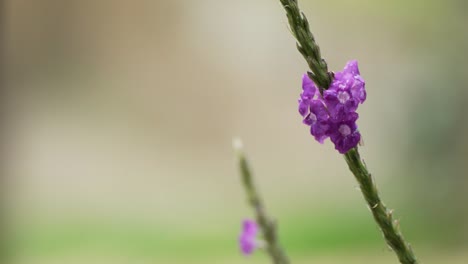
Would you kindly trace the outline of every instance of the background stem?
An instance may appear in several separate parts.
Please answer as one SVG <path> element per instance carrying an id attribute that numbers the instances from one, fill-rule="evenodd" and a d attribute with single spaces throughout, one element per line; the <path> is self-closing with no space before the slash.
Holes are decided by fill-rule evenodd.
<path id="1" fill-rule="evenodd" d="M 375 182 L 371 175 L 368 171 L 363 161 L 361 159 L 357 147 L 344 154 L 345 159 L 350 169 L 354 175 L 360 186 L 360 189 L 372 213 L 374 218 L 382 232 L 387 243 L 397 255 L 401 263 L 406 264 L 414 264 L 418 263 L 410 245 L 405 240 L 400 230 L 399 221 L 393 219 L 393 210 L 389 210 L 384 204 L 379 196 Z"/>
<path id="2" fill-rule="evenodd" d="M 236 149 L 238 160 L 238 164 L 240 171 L 243 185 L 247 195 L 248 201 L 255 211 L 257 224 L 259 225 L 264 237 L 266 244 L 266 250 L 274 264 L 289 264 L 289 260 L 284 251 L 279 243 L 277 232 L 277 226 L 274 220 L 269 217 L 264 206 L 258 191 L 253 181 L 253 177 L 248 162 L 242 149 L 242 143 L 238 140 L 234 140 L 234 148 Z"/>

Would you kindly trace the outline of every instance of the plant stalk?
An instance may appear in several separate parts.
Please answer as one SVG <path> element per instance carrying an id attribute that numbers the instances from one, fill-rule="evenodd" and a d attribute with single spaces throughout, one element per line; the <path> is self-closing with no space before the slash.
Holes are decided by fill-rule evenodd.
<path id="1" fill-rule="evenodd" d="M 238 163 L 240 171 L 242 182 L 246 192 L 249 204 L 251 205 L 255 212 L 256 216 L 256 221 L 260 228 L 266 243 L 266 250 L 274 264 L 290 264 L 289 260 L 285 252 L 279 242 L 276 222 L 268 216 L 260 195 L 253 181 L 253 176 L 249 165 L 242 148 L 242 143 L 238 140 L 234 140 L 234 147 L 237 153 Z"/>
<path id="2" fill-rule="evenodd" d="M 400 263 L 407 264 L 414 264 L 418 263 L 416 258 L 409 243 L 406 242 L 401 232 L 400 228 L 399 221 L 393 219 L 393 210 L 387 208 L 384 204 L 379 196 L 375 181 L 367 169 L 365 164 L 361 158 L 357 148 L 357 147 L 347 152 L 344 156 L 349 168 L 359 183 L 360 189 L 375 220 L 383 234 L 386 241 L 389 246 L 397 255 Z"/>
<path id="3" fill-rule="evenodd" d="M 387 209 L 381 200 L 375 183 L 362 160 L 361 160 L 357 147 L 344 154 L 345 159 L 351 171 L 359 183 L 361 191 L 372 213 L 374 218 L 382 232 L 387 243 L 397 255 L 402 264 L 416 264 L 418 262 L 409 244 L 404 239 L 399 227 L 399 222 L 393 219 L 392 210 Z M 310 29 L 310 27 L 305 15 L 300 11 L 297 0 L 280 0 L 281 4 L 285 8 L 291 31 L 297 42 L 297 48 L 308 64 L 311 72 L 307 72 L 309 76 L 319 88 L 322 95 L 324 90 L 328 89 L 333 79 L 333 73 L 328 71 L 327 64 L 325 60 L 321 57 L 320 50 Z"/>
<path id="4" fill-rule="evenodd" d="M 305 14 L 300 11 L 297 0 L 280 0 L 281 3 L 286 11 L 287 16 L 291 31 L 297 42 L 297 48 L 304 58 L 309 66 L 311 72 L 308 72 L 309 77 L 316 83 L 321 93 L 329 87 L 333 78 L 333 73 L 328 72 L 328 67 L 326 61 L 321 56 L 320 49 L 316 42 L 314 37 L 310 30 L 309 24 Z"/>

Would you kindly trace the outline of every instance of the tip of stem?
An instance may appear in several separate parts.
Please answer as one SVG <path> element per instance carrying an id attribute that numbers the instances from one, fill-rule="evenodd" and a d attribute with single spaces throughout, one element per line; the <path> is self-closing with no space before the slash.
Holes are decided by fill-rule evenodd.
<path id="1" fill-rule="evenodd" d="M 242 152 L 243 148 L 243 144 L 242 140 L 238 137 L 234 137 L 232 140 L 232 145 L 233 149 L 237 152 Z"/>

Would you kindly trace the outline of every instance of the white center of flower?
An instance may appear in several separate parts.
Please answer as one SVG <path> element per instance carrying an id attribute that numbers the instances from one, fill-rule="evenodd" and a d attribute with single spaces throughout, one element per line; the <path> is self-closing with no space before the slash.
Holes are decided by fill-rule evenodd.
<path id="1" fill-rule="evenodd" d="M 339 102 L 343 104 L 347 102 L 350 98 L 350 97 L 348 93 L 344 91 L 340 91 L 339 93 L 338 91 L 338 96 L 337 96 L 339 100 Z"/>
<path id="2" fill-rule="evenodd" d="M 310 113 L 309 117 L 311 121 L 312 120 L 314 122 L 318 121 L 317 120 L 317 118 L 315 114 L 314 113 Z"/>
<path id="3" fill-rule="evenodd" d="M 343 136 L 347 136 L 351 134 L 351 129 L 348 125 L 342 124 L 341 126 L 340 124 L 339 131 L 342 135 Z"/>

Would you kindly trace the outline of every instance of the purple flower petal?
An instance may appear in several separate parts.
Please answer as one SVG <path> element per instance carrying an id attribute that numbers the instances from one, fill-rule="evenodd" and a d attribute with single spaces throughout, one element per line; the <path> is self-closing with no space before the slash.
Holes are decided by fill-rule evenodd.
<path id="1" fill-rule="evenodd" d="M 301 116 L 305 117 L 308 114 L 309 110 L 309 101 L 304 101 L 300 99 L 299 101 L 299 105 L 298 110 L 301 115 Z"/>
<path id="2" fill-rule="evenodd" d="M 354 112 L 350 112 L 340 111 L 336 117 L 330 120 L 331 127 L 330 140 L 334 143 L 335 147 L 339 152 L 343 154 L 355 147 L 359 143 L 361 136 L 357 128 L 356 121 L 358 118 L 358 114 Z"/>
<path id="3" fill-rule="evenodd" d="M 252 234 L 252 235 L 256 235 L 258 231 L 258 227 L 255 221 L 248 219 L 247 219 L 243 221 L 243 233 Z"/>
<path id="4" fill-rule="evenodd" d="M 310 132 L 318 142 L 322 144 L 328 136 L 329 128 L 330 127 L 328 123 L 329 115 L 327 110 L 324 104 L 321 100 L 313 100 L 311 104 L 310 109 L 309 119 L 313 119 L 313 122 L 307 123 L 305 118 L 304 122 L 311 126 Z"/>
<path id="5" fill-rule="evenodd" d="M 257 247 L 256 238 L 258 231 L 258 227 L 255 221 L 247 219 L 243 221 L 241 234 L 239 238 L 239 245 L 240 249 L 243 254 L 248 255 L 252 254 Z"/>
<path id="6" fill-rule="evenodd" d="M 365 83 L 364 79 L 360 76 L 360 72 L 358 66 L 357 60 L 352 60 L 347 63 L 342 72 L 335 74 L 335 78 L 333 83 L 343 89 L 349 90 L 352 95 L 353 99 L 359 103 L 363 103 L 366 98 Z"/>
<path id="7" fill-rule="evenodd" d="M 333 86 L 333 88 L 326 90 L 323 97 L 329 112 L 332 117 L 336 115 L 339 111 L 343 110 L 349 112 L 356 111 L 358 104 L 351 95 L 350 91 L 337 88 Z"/>
<path id="8" fill-rule="evenodd" d="M 310 96 L 310 100 L 316 93 L 317 89 L 313 81 L 308 77 L 307 73 L 304 73 L 302 79 L 302 84 L 303 92 L 304 96 Z"/>
<path id="9" fill-rule="evenodd" d="M 359 76 L 355 76 L 354 79 L 353 83 L 351 86 L 350 90 L 353 97 L 356 100 L 360 103 L 363 103 L 366 99 L 365 81 L 363 80 L 361 76 L 357 75 Z"/>
<path id="10" fill-rule="evenodd" d="M 310 131 L 311 133 L 317 141 L 321 144 L 323 144 L 324 140 L 329 137 L 329 134 L 330 126 L 328 122 L 317 122 L 316 124 L 312 125 Z"/>
<path id="11" fill-rule="evenodd" d="M 359 69 L 358 68 L 358 64 L 357 60 L 351 60 L 350 62 L 349 60 L 344 68 L 343 72 L 345 72 L 349 73 L 353 75 L 360 75 Z"/>
<path id="12" fill-rule="evenodd" d="M 319 121 L 324 121 L 328 120 L 329 116 L 328 112 L 322 100 L 313 100 L 310 105 L 310 112 L 315 114 L 315 115 Z"/>

